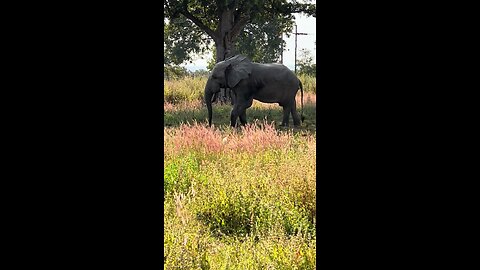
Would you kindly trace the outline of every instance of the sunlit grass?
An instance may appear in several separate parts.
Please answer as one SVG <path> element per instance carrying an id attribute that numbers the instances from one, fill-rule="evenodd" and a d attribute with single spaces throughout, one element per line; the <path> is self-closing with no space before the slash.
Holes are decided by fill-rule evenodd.
<path id="1" fill-rule="evenodd" d="M 179 103 L 183 101 L 188 101 L 201 100 L 203 97 L 204 88 L 207 80 L 207 78 L 201 77 L 194 78 L 190 77 L 185 78 L 180 80 L 172 80 L 170 81 L 164 80 L 164 101 L 171 103 Z"/>
<path id="2" fill-rule="evenodd" d="M 230 105 L 214 105 L 214 127 L 206 125 L 206 109 L 201 100 L 185 94 L 178 94 L 171 90 L 172 97 L 190 97 L 184 100 L 176 99 L 164 104 L 164 239 L 164 269 L 315 269 L 316 259 L 316 173 L 315 93 L 307 93 L 304 98 L 306 119 L 301 128 L 279 128 L 277 122 L 281 120 L 281 108 L 276 104 L 264 104 L 257 101 L 247 112 L 248 126 L 231 129 L 229 123 Z M 297 103 L 301 102 L 297 94 Z"/>
<path id="3" fill-rule="evenodd" d="M 200 101 L 187 101 L 176 104 L 164 102 L 164 126 L 169 127 L 178 126 L 183 123 L 202 123 L 206 125 L 208 117 L 206 106 Z M 269 123 L 274 123 L 277 129 L 281 129 L 280 124 L 283 117 L 283 112 L 281 107 L 277 104 L 271 104 L 259 102 L 255 100 L 251 108 L 246 110 L 248 123 L 261 122 L 266 121 Z M 307 130 L 311 132 L 315 132 L 316 126 L 316 96 L 312 93 L 304 93 L 304 111 L 305 119 L 299 130 Z M 227 105 L 213 104 L 213 124 L 218 127 L 225 126 L 230 124 L 230 113 L 232 109 L 232 105 Z M 300 94 L 297 94 L 297 110 L 300 114 L 301 107 L 300 98 Z M 290 126 L 293 126 L 293 120 L 290 116 Z"/>
<path id="4" fill-rule="evenodd" d="M 290 269 L 294 265 L 308 269 L 313 269 L 315 264 L 316 185 L 315 176 L 316 139 L 314 135 L 305 134 L 301 135 L 286 131 L 277 131 L 274 126 L 267 123 L 261 123 L 240 129 L 219 130 L 196 124 L 165 129 L 164 145 L 165 243 L 166 269 L 181 265 L 187 268 L 199 268 L 208 264 L 213 269 L 221 269 L 227 265 L 233 269 Z"/>
<path id="5" fill-rule="evenodd" d="M 164 80 L 164 98 L 166 102 L 170 103 L 177 104 L 184 101 L 189 101 L 202 100 L 207 79 L 206 77 L 185 77 L 187 78 L 176 80 Z M 304 89 L 304 93 L 316 93 L 316 81 L 315 77 L 303 75 L 299 75 L 299 78 L 302 82 Z M 300 93 L 297 95 L 300 96 Z"/>
<path id="6" fill-rule="evenodd" d="M 298 75 L 298 77 L 302 83 L 304 91 L 307 92 L 317 93 L 316 92 L 316 78 L 308 75 L 306 75 L 300 74 L 302 75 Z"/>

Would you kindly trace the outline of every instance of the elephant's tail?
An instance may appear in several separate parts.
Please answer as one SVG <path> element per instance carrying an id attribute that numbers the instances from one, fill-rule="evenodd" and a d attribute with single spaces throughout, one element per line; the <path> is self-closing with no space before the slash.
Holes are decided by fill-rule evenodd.
<path id="1" fill-rule="evenodd" d="M 305 119 L 305 117 L 303 113 L 303 86 L 301 81 L 299 79 L 299 84 L 301 92 L 301 121 L 303 122 Z"/>

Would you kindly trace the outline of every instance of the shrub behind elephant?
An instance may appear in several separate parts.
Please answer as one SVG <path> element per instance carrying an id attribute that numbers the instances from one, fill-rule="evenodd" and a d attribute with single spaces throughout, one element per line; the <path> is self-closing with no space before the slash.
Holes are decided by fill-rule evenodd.
<path id="1" fill-rule="evenodd" d="M 234 102 L 231 114 L 231 125 L 235 126 L 238 117 L 242 125 L 246 124 L 246 109 L 252 106 L 253 99 L 267 103 L 277 103 L 283 107 L 283 117 L 282 126 L 288 126 L 289 119 L 289 115 L 292 114 L 293 122 L 295 126 L 299 126 L 303 118 L 303 88 L 302 84 L 295 74 L 288 68 L 281 64 L 263 64 L 251 62 L 249 59 L 240 54 L 220 62 L 215 65 L 205 87 L 205 100 L 208 111 L 208 119 L 210 127 L 212 122 L 212 98 L 214 94 L 219 92 L 221 88 L 230 87 L 234 96 Z M 301 119 L 296 109 L 295 95 L 300 87 L 301 93 L 302 117 Z"/>

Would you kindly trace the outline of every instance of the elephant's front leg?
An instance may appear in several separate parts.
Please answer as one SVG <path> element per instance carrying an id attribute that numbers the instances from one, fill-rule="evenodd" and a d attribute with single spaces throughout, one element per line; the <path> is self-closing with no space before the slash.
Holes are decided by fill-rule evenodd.
<path id="1" fill-rule="evenodd" d="M 246 109 L 242 111 L 244 112 L 241 112 L 240 116 L 239 114 L 240 121 L 242 125 L 246 125 L 247 122 L 246 117 L 246 110 Z"/>
<path id="2" fill-rule="evenodd" d="M 236 126 L 236 120 L 238 117 L 239 116 L 237 111 L 236 106 L 234 106 L 231 112 L 231 126 L 234 127 Z"/>
<path id="3" fill-rule="evenodd" d="M 234 105 L 231 115 L 231 123 L 232 127 L 236 127 L 236 121 L 237 117 L 240 117 L 241 124 L 244 125 L 247 123 L 246 116 L 246 109 L 250 107 L 253 103 L 253 97 L 249 97 L 251 98 L 240 98 L 235 101 L 237 101 Z"/>
<path id="4" fill-rule="evenodd" d="M 238 103 L 235 103 L 232 109 L 231 114 L 231 125 L 232 127 L 236 127 L 237 122 L 237 118 L 241 115 L 242 111 L 242 105 Z"/>
<path id="5" fill-rule="evenodd" d="M 291 107 L 287 105 L 284 105 L 283 108 L 283 120 L 281 126 L 286 126 L 284 127 L 288 126 L 289 120 L 289 116 L 291 111 Z"/>
<path id="6" fill-rule="evenodd" d="M 242 125 L 245 125 L 246 123 L 246 109 L 242 108 L 244 107 L 236 104 L 233 108 L 231 114 L 231 126 L 234 127 L 236 126 L 237 121 L 236 121 L 239 116 L 240 120 L 240 121 Z"/>

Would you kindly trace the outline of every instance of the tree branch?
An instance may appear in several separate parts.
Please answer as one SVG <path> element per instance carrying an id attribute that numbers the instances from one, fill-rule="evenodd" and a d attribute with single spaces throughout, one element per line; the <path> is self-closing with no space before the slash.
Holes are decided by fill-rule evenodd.
<path id="1" fill-rule="evenodd" d="M 249 17 L 241 17 L 237 22 L 236 20 L 235 24 L 232 29 L 231 33 L 231 37 L 232 41 L 236 39 L 245 26 L 249 23 L 250 19 Z"/>
<path id="2" fill-rule="evenodd" d="M 270 3 L 272 7 L 268 7 L 264 8 L 269 12 L 274 13 L 284 14 L 303 13 L 310 16 L 316 17 L 316 6 L 315 4 L 311 4 L 305 3 L 305 4 L 294 2 L 295 3 L 290 3 L 282 4 L 278 2 L 273 1 Z"/>
<path id="3" fill-rule="evenodd" d="M 201 29 L 204 31 L 215 40 L 217 37 L 214 31 L 212 30 L 204 24 L 198 19 L 189 12 L 186 10 L 181 10 L 180 13 L 190 20 Z"/>

